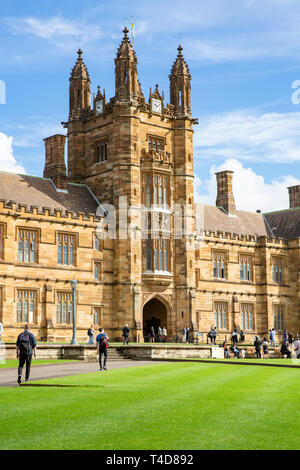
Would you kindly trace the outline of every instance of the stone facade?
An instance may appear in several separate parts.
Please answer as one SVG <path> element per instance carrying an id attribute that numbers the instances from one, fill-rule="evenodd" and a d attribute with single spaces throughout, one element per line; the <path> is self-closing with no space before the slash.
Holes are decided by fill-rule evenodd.
<path id="1" fill-rule="evenodd" d="M 44 178 L 0 174 L 0 228 L 1 232 L 0 283 L 1 304 L 0 317 L 4 325 L 4 339 L 15 339 L 26 320 L 39 340 L 58 341 L 70 340 L 72 333 L 71 314 L 72 302 L 70 281 L 75 277 L 78 282 L 76 307 L 78 340 L 87 340 L 86 332 L 90 325 L 103 326 L 111 338 L 120 339 L 122 327 L 129 323 L 132 338 L 141 342 L 148 335 L 150 325 L 167 327 L 169 340 L 174 339 L 186 324 L 195 331 L 207 333 L 215 323 L 221 338 L 230 334 L 235 327 L 245 329 L 246 340 L 252 341 L 254 334 L 265 335 L 273 326 L 279 332 L 285 328 L 297 335 L 300 329 L 299 302 L 299 243 L 300 227 L 292 227 L 293 236 L 285 236 L 284 222 L 275 214 L 254 214 L 236 210 L 232 188 L 232 172 L 217 173 L 218 184 L 217 207 L 194 205 L 193 127 L 198 121 L 191 116 L 191 76 L 180 47 L 170 75 L 170 105 L 156 86 L 146 102 L 138 79 L 137 60 L 126 30 L 115 60 L 115 96 L 108 101 L 99 86 L 91 107 L 90 78 L 80 50 L 70 78 L 70 109 L 68 122 L 62 123 L 67 130 L 68 152 L 68 172 L 64 162 L 64 136 L 56 135 L 45 139 L 46 157 Z M 141 205 L 146 206 L 148 236 L 157 222 L 156 238 L 143 238 L 140 221 Z M 117 221 L 114 238 L 108 236 L 110 227 L 105 216 L 110 204 L 114 208 Z M 176 225 L 176 210 L 185 210 L 185 232 L 179 236 L 182 226 Z M 297 198 L 293 197 L 294 220 L 298 215 Z M 122 203 L 131 208 L 122 220 Z M 196 214 L 199 209 L 201 226 L 198 232 Z M 283 228 L 281 233 L 274 231 L 280 221 Z"/>

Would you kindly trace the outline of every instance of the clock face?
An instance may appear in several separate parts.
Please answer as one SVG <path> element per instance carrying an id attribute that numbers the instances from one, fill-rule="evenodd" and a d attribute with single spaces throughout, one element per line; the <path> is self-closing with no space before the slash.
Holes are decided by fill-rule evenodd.
<path id="1" fill-rule="evenodd" d="M 152 111 L 154 112 L 161 113 L 162 111 L 162 104 L 161 100 L 152 98 Z"/>
<path id="2" fill-rule="evenodd" d="M 104 105 L 103 100 L 101 100 L 95 103 L 96 114 L 98 115 L 102 114 L 104 109 Z"/>

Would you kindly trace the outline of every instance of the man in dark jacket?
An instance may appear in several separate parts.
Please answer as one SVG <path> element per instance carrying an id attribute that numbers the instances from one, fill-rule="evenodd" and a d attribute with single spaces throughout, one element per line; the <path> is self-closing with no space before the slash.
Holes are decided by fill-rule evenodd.
<path id="1" fill-rule="evenodd" d="M 107 342 L 109 338 L 104 331 L 104 328 L 99 328 L 99 333 L 96 339 L 97 345 L 97 352 L 99 355 L 99 361 L 100 371 L 105 370 L 107 370 L 106 366 L 107 360 Z M 104 354 L 104 363 L 102 366 L 102 358 Z"/>
<path id="2" fill-rule="evenodd" d="M 256 352 L 256 356 L 257 358 L 261 358 L 261 344 L 262 344 L 260 340 L 259 336 L 255 336 L 255 339 L 254 344 Z"/>
<path id="3" fill-rule="evenodd" d="M 125 345 L 126 343 L 128 346 L 129 342 L 129 339 L 128 341 L 129 336 L 130 328 L 129 330 L 128 324 L 126 324 L 122 331 L 123 332 L 122 337 L 123 335 L 124 340 L 123 344 Z"/>
<path id="4" fill-rule="evenodd" d="M 291 353 L 285 341 L 282 341 L 281 349 L 280 351 L 283 356 L 287 355 L 286 356 L 286 358 L 291 358 Z"/>
<path id="5" fill-rule="evenodd" d="M 26 364 L 25 383 L 29 380 L 32 356 L 34 353 L 34 357 L 36 357 L 36 342 L 35 338 L 33 334 L 29 332 L 29 326 L 26 324 L 24 328 L 24 332 L 23 332 L 18 336 L 16 344 L 16 355 L 19 360 L 18 373 L 18 381 L 17 379 L 18 384 L 21 384 L 22 373 L 25 362 Z"/>

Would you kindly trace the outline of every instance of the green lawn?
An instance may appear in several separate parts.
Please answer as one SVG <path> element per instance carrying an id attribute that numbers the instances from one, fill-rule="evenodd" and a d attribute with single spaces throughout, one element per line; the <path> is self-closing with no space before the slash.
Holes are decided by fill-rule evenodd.
<path id="1" fill-rule="evenodd" d="M 43 359 L 45 360 L 37 359 L 32 359 L 32 366 L 37 365 L 41 365 L 54 364 L 61 363 L 72 362 L 72 360 L 50 359 Z M 15 359 L 6 359 L 6 363 L 0 363 L 0 369 L 3 368 L 11 368 L 18 367 L 19 360 Z"/>
<path id="2" fill-rule="evenodd" d="M 195 363 L 158 363 L 151 365 L 112 370 L 38 382 L 49 386 L 40 387 L 24 386 L 17 388 L 2 388 L 0 395 L 0 449 L 81 449 L 142 450 L 247 449 L 300 449 L 299 423 L 300 419 L 299 370 L 250 366 L 238 367 L 231 365 Z M 24 432 L 24 420 L 19 416 L 26 416 L 26 432 Z M 63 388 L 57 385 L 70 385 Z"/>

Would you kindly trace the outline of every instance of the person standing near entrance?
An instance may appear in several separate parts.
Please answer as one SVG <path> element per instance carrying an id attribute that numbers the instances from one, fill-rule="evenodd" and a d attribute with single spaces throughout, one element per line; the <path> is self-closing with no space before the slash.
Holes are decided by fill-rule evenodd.
<path id="1" fill-rule="evenodd" d="M 158 330 L 158 342 L 162 342 L 162 338 L 163 332 L 162 334 L 162 329 L 159 325 Z"/>
<path id="2" fill-rule="evenodd" d="M 18 373 L 18 381 L 17 379 L 18 384 L 21 384 L 22 374 L 23 369 L 25 362 L 26 364 L 25 382 L 29 381 L 30 372 L 30 368 L 33 354 L 36 358 L 36 341 L 34 336 L 29 330 L 29 326 L 26 324 L 24 328 L 24 332 L 23 332 L 18 336 L 16 344 L 16 355 L 19 360 Z"/>
<path id="3" fill-rule="evenodd" d="M 272 347 L 276 347 L 276 338 L 275 331 L 274 327 L 271 331 L 270 329 L 270 346 Z"/>
<path id="4" fill-rule="evenodd" d="M 155 330 L 153 326 L 151 326 L 150 329 L 150 339 L 151 343 L 154 343 L 155 341 Z"/>
<path id="5" fill-rule="evenodd" d="M 126 324 L 122 331 L 122 337 L 124 338 L 123 345 L 127 344 L 128 345 L 129 343 L 129 339 L 128 341 L 129 335 L 130 330 L 128 324 Z"/>
<path id="6" fill-rule="evenodd" d="M 182 330 L 182 343 L 186 343 L 186 335 L 187 333 L 185 325 L 184 328 Z"/>
<path id="7" fill-rule="evenodd" d="M 107 370 L 106 366 L 107 360 L 107 343 L 109 338 L 108 337 L 104 331 L 104 328 L 100 328 L 99 331 L 100 332 L 97 337 L 96 339 L 97 345 L 97 352 L 99 355 L 99 361 L 100 371 L 104 369 L 105 370 Z M 102 366 L 102 357 L 104 354 L 104 363 Z"/>
<path id="8" fill-rule="evenodd" d="M 166 343 L 167 341 L 167 332 L 166 327 L 163 327 L 162 334 L 163 338 L 163 342 Z"/>

